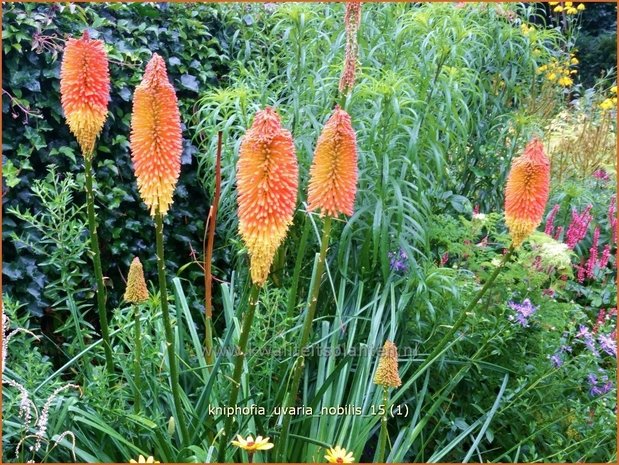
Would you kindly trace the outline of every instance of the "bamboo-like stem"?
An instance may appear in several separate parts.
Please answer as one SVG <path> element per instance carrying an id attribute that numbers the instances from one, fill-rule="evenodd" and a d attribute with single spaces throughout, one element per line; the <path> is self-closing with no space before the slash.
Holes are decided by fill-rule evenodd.
<path id="1" fill-rule="evenodd" d="M 214 239 L 219 200 L 221 193 L 221 167 L 222 145 L 222 131 L 218 131 L 218 136 L 215 171 L 215 191 L 213 203 L 210 210 L 208 224 L 208 239 L 206 249 L 204 256 L 205 284 L 205 357 L 208 365 L 213 365 L 215 358 L 213 348 L 212 315 L 212 257 L 214 245 Z"/>
<path id="2" fill-rule="evenodd" d="M 230 396 L 227 406 L 235 408 L 236 404 L 241 382 L 240 381 L 247 344 L 257 304 L 260 287 L 253 283 L 250 293 L 248 305 L 248 309 L 244 317 L 243 324 L 237 348 L 232 383 L 230 390 Z M 225 459 L 225 451 L 228 444 L 233 420 L 233 416 L 228 416 L 225 421 L 224 432 L 219 444 L 218 457 L 218 462 L 223 463 Z"/>
<path id="3" fill-rule="evenodd" d="M 381 419 L 381 426 L 378 444 L 378 447 L 375 460 L 375 463 L 384 463 L 384 459 L 386 448 L 387 437 L 388 435 L 387 426 L 388 412 L 387 414 L 388 402 L 388 388 L 383 386 L 383 400 L 382 404 L 383 408 L 383 413 Z"/>
<path id="4" fill-rule="evenodd" d="M 158 207 L 155 214 L 156 232 L 157 261 L 160 295 L 161 306 L 167 344 L 167 350 L 170 372 L 170 380 L 176 416 L 176 422 L 180 428 L 182 440 L 183 444 L 188 444 L 189 440 L 189 436 L 183 412 L 180 396 L 180 389 L 176 355 L 174 335 L 170 319 L 167 297 L 168 297 L 165 270 L 163 238 L 163 218 Z"/>
<path id="5" fill-rule="evenodd" d="M 306 314 L 299 345 L 299 356 L 295 365 L 289 390 L 287 395 L 284 399 L 284 404 L 285 410 L 294 405 L 302 374 L 304 365 L 303 358 L 303 353 L 308 343 L 317 304 L 320 286 L 326 258 L 331 229 L 331 217 L 327 216 L 324 223 L 322 237 L 321 247 L 317 265 L 316 266 L 309 298 L 308 309 Z M 278 446 L 278 454 L 282 462 L 286 462 L 284 455 L 286 449 L 291 419 L 290 413 L 284 413 L 284 418 Z"/>
<path id="6" fill-rule="evenodd" d="M 93 261 L 96 283 L 96 294 L 100 325 L 106 361 L 106 367 L 109 374 L 113 374 L 114 370 L 113 359 L 110 341 L 108 323 L 106 309 L 106 302 L 105 287 L 103 277 L 95 212 L 94 205 L 93 182 L 92 155 L 90 156 L 84 156 L 85 164 L 85 178 L 87 202 L 87 211 L 90 239 L 90 246 L 93 257 Z"/>
<path id="7" fill-rule="evenodd" d="M 134 409 L 136 414 L 139 414 L 141 407 L 141 352 L 142 348 L 141 341 L 141 332 L 140 309 L 139 305 L 135 304 L 133 305 L 134 317 L 134 332 L 135 344 L 134 367 L 134 383 L 135 387 L 134 400 Z"/>

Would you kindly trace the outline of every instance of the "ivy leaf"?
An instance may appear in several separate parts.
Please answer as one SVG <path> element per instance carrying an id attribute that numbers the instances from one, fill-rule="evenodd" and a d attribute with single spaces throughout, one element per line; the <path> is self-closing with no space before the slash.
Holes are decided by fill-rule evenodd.
<path id="1" fill-rule="evenodd" d="M 183 88 L 196 92 L 200 91 L 199 90 L 199 83 L 195 76 L 187 74 L 185 74 L 181 76 L 181 83 Z"/>

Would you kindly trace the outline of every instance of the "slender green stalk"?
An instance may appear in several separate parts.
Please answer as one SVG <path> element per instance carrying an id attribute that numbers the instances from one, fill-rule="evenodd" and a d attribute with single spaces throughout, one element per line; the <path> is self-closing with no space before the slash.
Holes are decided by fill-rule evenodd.
<path id="1" fill-rule="evenodd" d="M 384 463 L 384 459 L 386 448 L 386 443 L 388 434 L 387 427 L 387 423 L 388 415 L 387 411 L 388 405 L 388 388 L 383 386 L 383 400 L 382 404 L 383 408 L 383 413 L 381 419 L 381 428 L 379 437 L 377 453 L 376 454 L 375 463 Z"/>
<path id="2" fill-rule="evenodd" d="M 134 403 L 135 413 L 138 414 L 141 408 L 141 333 L 140 310 L 139 305 L 133 305 L 134 315 L 134 331 L 135 345 L 134 368 L 134 375 L 135 393 Z"/>
<path id="3" fill-rule="evenodd" d="M 415 373 L 405 384 L 396 395 L 393 400 L 394 401 L 403 394 L 408 386 L 423 373 L 426 368 L 438 358 L 446 346 L 451 342 L 454 335 L 467 319 L 470 312 L 474 309 L 476 305 L 492 285 L 513 254 L 514 250 L 513 246 L 510 246 L 509 250 L 504 256 L 501 262 L 481 289 L 477 293 L 466 308 L 461 313 L 459 317 L 428 357 L 424 361 L 417 369 Z"/>
<path id="4" fill-rule="evenodd" d="M 216 224 L 219 201 L 221 193 L 221 162 L 223 138 L 223 133 L 219 130 L 216 156 L 215 177 L 215 192 L 212 206 L 211 207 L 208 224 L 208 238 L 204 253 L 205 299 L 205 357 L 208 364 L 213 365 L 215 361 L 215 357 L 213 349 L 212 307 L 212 259 Z"/>
<path id="5" fill-rule="evenodd" d="M 183 444 L 188 444 L 189 440 L 189 436 L 183 412 L 180 396 L 180 389 L 175 347 L 174 335 L 170 319 L 167 297 L 167 286 L 165 272 L 163 237 L 163 218 L 158 208 L 155 215 L 156 229 L 157 260 L 160 294 L 161 306 L 167 344 L 167 349 L 170 371 L 170 380 L 176 415 L 176 422 L 180 428 L 182 440 Z"/>
<path id="6" fill-rule="evenodd" d="M 103 277 L 96 220 L 94 206 L 93 181 L 92 156 L 88 157 L 85 156 L 85 174 L 87 201 L 87 210 L 90 238 L 90 245 L 93 258 L 93 262 L 96 281 L 96 296 L 101 330 L 106 360 L 106 367 L 109 373 L 113 374 L 114 369 L 112 352 L 111 348 L 106 309 L 106 302 L 105 287 Z"/>
<path id="7" fill-rule="evenodd" d="M 244 317 L 243 324 L 237 348 L 232 383 L 229 400 L 227 406 L 235 408 L 240 387 L 240 381 L 247 344 L 257 304 L 260 287 L 253 283 L 250 293 L 248 305 L 248 309 Z M 225 451 L 229 441 L 233 419 L 233 416 L 227 416 L 225 423 L 223 436 L 220 440 L 218 454 L 218 462 L 222 463 L 225 459 Z"/>
<path id="8" fill-rule="evenodd" d="M 324 268 L 330 235 L 331 229 L 331 217 L 327 216 L 324 223 L 320 253 L 317 265 L 316 266 L 309 298 L 308 307 L 300 340 L 299 347 L 299 356 L 292 375 L 292 381 L 287 395 L 284 400 L 284 406 L 286 411 L 293 405 L 296 399 L 296 395 L 299 387 L 304 365 L 302 355 L 308 343 L 317 304 L 321 280 Z M 278 454 L 282 462 L 285 460 L 284 454 L 286 450 L 286 443 L 288 438 L 291 419 L 291 415 L 285 412 L 284 416 L 278 449 Z"/>
<path id="9" fill-rule="evenodd" d="M 296 302 L 299 282 L 303 259 L 305 253 L 311 227 L 311 222 L 304 215 L 304 225 L 302 234 L 297 253 L 294 271 L 293 270 L 292 284 L 289 292 L 287 304 L 286 321 L 292 318 Z"/>

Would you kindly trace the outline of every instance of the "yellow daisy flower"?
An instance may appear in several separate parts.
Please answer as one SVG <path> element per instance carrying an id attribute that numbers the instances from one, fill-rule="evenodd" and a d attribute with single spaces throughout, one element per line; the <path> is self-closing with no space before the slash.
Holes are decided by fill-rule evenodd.
<path id="1" fill-rule="evenodd" d="M 334 448 L 329 448 L 325 456 L 324 456 L 328 463 L 354 463 L 354 458 L 351 452 L 348 452 L 343 448 L 339 446 L 335 446 Z"/>
<path id="2" fill-rule="evenodd" d="M 148 456 L 148 458 L 146 458 L 142 455 L 139 455 L 138 459 L 137 461 L 132 459 L 128 462 L 131 463 L 161 463 L 158 461 L 154 460 L 154 457 L 152 456 Z"/>
<path id="3" fill-rule="evenodd" d="M 245 439 L 239 435 L 237 435 L 237 440 L 230 442 L 234 445 L 250 453 L 258 451 L 268 450 L 274 447 L 274 444 L 269 442 L 270 437 L 263 438 L 262 436 L 258 436 L 254 439 L 252 435 L 250 435 Z"/>
<path id="4" fill-rule="evenodd" d="M 601 103 L 599 105 L 600 108 L 605 111 L 613 109 L 616 105 L 613 103 L 612 99 L 608 98 L 609 99 L 606 99 Z"/>

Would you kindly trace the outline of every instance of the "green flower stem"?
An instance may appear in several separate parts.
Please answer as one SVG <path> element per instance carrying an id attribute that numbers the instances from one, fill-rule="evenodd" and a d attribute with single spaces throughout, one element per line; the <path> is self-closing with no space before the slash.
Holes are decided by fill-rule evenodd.
<path id="1" fill-rule="evenodd" d="M 461 313 L 459 317 L 432 352 L 417 369 L 415 375 L 407 384 L 417 378 L 423 371 L 430 364 L 438 357 L 443 350 L 451 341 L 455 333 L 464 323 L 467 319 L 469 314 L 491 286 L 504 267 L 510 259 L 514 251 L 514 247 L 510 246 L 509 250 L 504 256 L 501 262 L 487 281 L 474 297 L 466 308 Z M 399 394 L 403 393 L 405 389 L 401 389 Z"/>
<path id="2" fill-rule="evenodd" d="M 288 408 L 294 405 L 302 374 L 304 364 L 302 355 L 308 343 L 317 304 L 321 280 L 324 268 L 330 235 L 331 229 L 331 217 L 327 216 L 324 223 L 322 237 L 320 253 L 313 278 L 312 286 L 306 315 L 299 345 L 299 356 L 295 365 L 289 390 L 287 395 L 284 399 L 284 407 Z M 291 419 L 291 415 L 287 413 L 284 416 L 278 449 L 278 453 L 281 462 L 285 462 L 286 443 L 288 438 Z"/>
<path id="3" fill-rule="evenodd" d="M 388 405 L 388 388 L 383 386 L 383 400 L 382 404 L 383 408 L 383 414 L 381 418 L 381 426 L 378 444 L 378 447 L 375 460 L 375 463 L 384 463 L 384 459 L 386 448 L 386 443 L 388 434 L 387 427 L 387 423 L 388 415 L 387 411 Z"/>
<path id="4" fill-rule="evenodd" d="M 93 260 L 96 282 L 96 296 L 102 337 L 105 354 L 107 371 L 112 375 L 114 371 L 114 367 L 109 332 L 106 309 L 106 299 L 101 262 L 98 236 L 94 205 L 93 182 L 92 155 L 90 156 L 85 156 L 85 174 L 87 201 L 87 210 L 90 238 L 90 244 Z"/>
<path id="5" fill-rule="evenodd" d="M 286 321 L 292 318 L 296 302 L 299 282 L 303 259 L 305 253 L 311 227 L 311 222 L 304 215 L 304 226 L 297 253 L 294 271 L 293 270 L 292 285 L 289 294 L 287 304 Z"/>
<path id="6" fill-rule="evenodd" d="M 141 333 L 140 310 L 139 305 L 135 304 L 133 305 L 134 317 L 134 331 L 135 345 L 134 368 L 134 374 L 135 394 L 134 403 L 135 413 L 139 414 L 141 407 Z"/>
<path id="7" fill-rule="evenodd" d="M 243 324 L 237 348 L 233 376 L 229 400 L 227 406 L 232 407 L 236 406 L 237 399 L 240 388 L 240 381 L 247 344 L 257 304 L 260 287 L 253 283 L 250 293 L 248 305 L 248 309 L 244 317 Z M 224 432 L 223 436 L 220 440 L 218 454 L 218 462 L 222 464 L 225 460 L 225 451 L 229 441 L 233 420 L 233 416 L 228 416 L 225 421 Z"/>
<path id="8" fill-rule="evenodd" d="M 165 272 L 163 237 L 163 218 L 158 208 L 155 215 L 156 229 L 156 238 L 157 260 L 161 306 L 167 344 L 167 349 L 170 372 L 170 379 L 176 415 L 176 422 L 180 427 L 182 442 L 187 445 L 189 441 L 188 429 L 186 425 L 181 402 L 180 393 L 179 377 L 177 365 L 174 336 L 169 313 L 167 287 Z"/>

